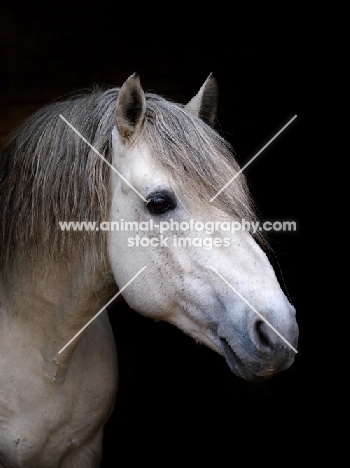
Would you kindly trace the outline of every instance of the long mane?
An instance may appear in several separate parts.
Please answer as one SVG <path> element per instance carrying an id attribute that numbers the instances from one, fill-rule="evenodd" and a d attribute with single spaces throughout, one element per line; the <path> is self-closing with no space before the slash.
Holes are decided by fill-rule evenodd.
<path id="1" fill-rule="evenodd" d="M 46 105 L 22 123 L 11 135 L 5 145 L 0 157 L 0 244 L 0 272 L 17 256 L 24 258 L 37 250 L 51 257 L 69 258 L 72 253 L 90 249 L 97 262 L 106 259 L 105 232 L 73 231 L 60 231 L 58 221 L 94 221 L 98 223 L 108 220 L 109 198 L 108 194 L 109 166 L 59 117 L 60 113 L 111 163 L 111 135 L 115 120 L 115 109 L 119 88 L 103 89 L 96 88 L 88 92 Z M 199 119 L 190 115 L 183 106 L 151 93 L 146 93 L 147 108 L 145 121 L 140 138 L 144 138 L 157 159 L 167 170 L 174 181 L 179 194 L 185 192 L 205 205 L 239 169 L 231 147 L 219 134 Z M 240 174 L 230 186 L 214 202 L 234 219 L 253 221 L 256 217 L 244 176 Z"/>

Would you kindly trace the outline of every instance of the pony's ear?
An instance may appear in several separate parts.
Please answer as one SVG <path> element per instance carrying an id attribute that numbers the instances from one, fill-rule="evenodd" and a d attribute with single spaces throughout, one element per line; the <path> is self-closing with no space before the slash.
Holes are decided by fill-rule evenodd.
<path id="1" fill-rule="evenodd" d="M 128 140 L 131 139 L 137 130 L 142 127 L 145 115 L 146 103 L 144 92 L 141 86 L 139 76 L 136 72 L 125 81 L 125 82 L 121 88 L 117 99 L 116 110 L 116 127 L 119 133 L 123 138 Z"/>
<path id="2" fill-rule="evenodd" d="M 211 73 L 202 86 L 199 91 L 184 108 L 193 115 L 199 117 L 206 123 L 212 127 L 214 127 L 217 111 L 218 89 L 216 80 L 212 73 Z"/>

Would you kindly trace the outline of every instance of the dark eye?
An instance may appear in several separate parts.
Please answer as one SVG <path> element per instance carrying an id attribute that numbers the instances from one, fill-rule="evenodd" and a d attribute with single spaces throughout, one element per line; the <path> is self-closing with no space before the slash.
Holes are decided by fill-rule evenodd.
<path id="1" fill-rule="evenodd" d="M 163 194 L 154 194 L 147 202 L 147 208 L 154 213 L 159 214 L 161 214 L 165 212 L 170 209 L 174 208 L 174 204 L 172 200 L 167 196 Z"/>

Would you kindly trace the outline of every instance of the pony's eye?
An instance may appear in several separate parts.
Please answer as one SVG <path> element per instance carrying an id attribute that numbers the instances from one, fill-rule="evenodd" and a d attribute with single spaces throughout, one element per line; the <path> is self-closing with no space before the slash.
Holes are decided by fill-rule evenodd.
<path id="1" fill-rule="evenodd" d="M 147 202 L 147 208 L 154 213 L 159 214 L 161 214 L 165 212 L 170 209 L 174 208 L 174 204 L 173 203 L 168 197 L 163 194 L 154 194 Z"/>

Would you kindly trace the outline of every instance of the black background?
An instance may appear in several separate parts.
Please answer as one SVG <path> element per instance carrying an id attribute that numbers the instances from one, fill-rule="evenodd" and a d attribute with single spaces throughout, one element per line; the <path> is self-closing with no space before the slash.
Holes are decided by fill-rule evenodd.
<path id="1" fill-rule="evenodd" d="M 308 155 L 308 121 L 312 109 L 310 105 L 312 65 L 309 53 L 313 43 L 301 39 L 302 21 L 290 12 L 278 13 L 268 21 L 257 13 L 255 22 L 248 17 L 232 16 L 222 8 L 215 14 L 209 11 L 203 16 L 174 11 L 171 5 L 156 17 L 151 6 L 145 5 L 142 11 L 133 4 L 123 6 L 105 0 L 81 2 L 3 2 L 1 32 L 1 107 L 0 136 L 4 138 L 14 126 L 41 106 L 58 97 L 96 83 L 119 86 L 135 71 L 140 73 L 142 87 L 183 103 L 191 100 L 211 71 L 217 78 L 219 86 L 218 130 L 233 144 L 241 167 L 279 130 L 296 114 L 296 119 L 244 172 L 263 218 L 270 220 L 297 220 L 297 233 L 274 233 L 270 239 L 276 258 L 274 265 L 277 274 L 296 310 L 300 329 L 300 346 L 294 365 L 287 371 L 262 385 L 247 384 L 231 374 L 222 358 L 169 325 L 154 322 L 135 313 L 121 301 L 109 308 L 120 362 L 120 386 L 114 411 L 105 429 L 103 466 L 128 466 L 137 459 L 153 463 L 160 460 L 164 465 L 176 455 L 193 459 L 196 466 L 209 457 L 234 456 L 239 449 L 249 461 L 266 457 L 276 462 L 279 450 L 289 457 L 302 457 L 304 444 L 310 451 L 309 437 L 317 425 L 314 398 L 318 385 L 312 356 L 314 312 L 305 306 L 305 283 L 300 280 L 307 261 L 303 252 L 305 221 L 303 214 L 309 202 L 304 187 L 303 166 Z"/>

